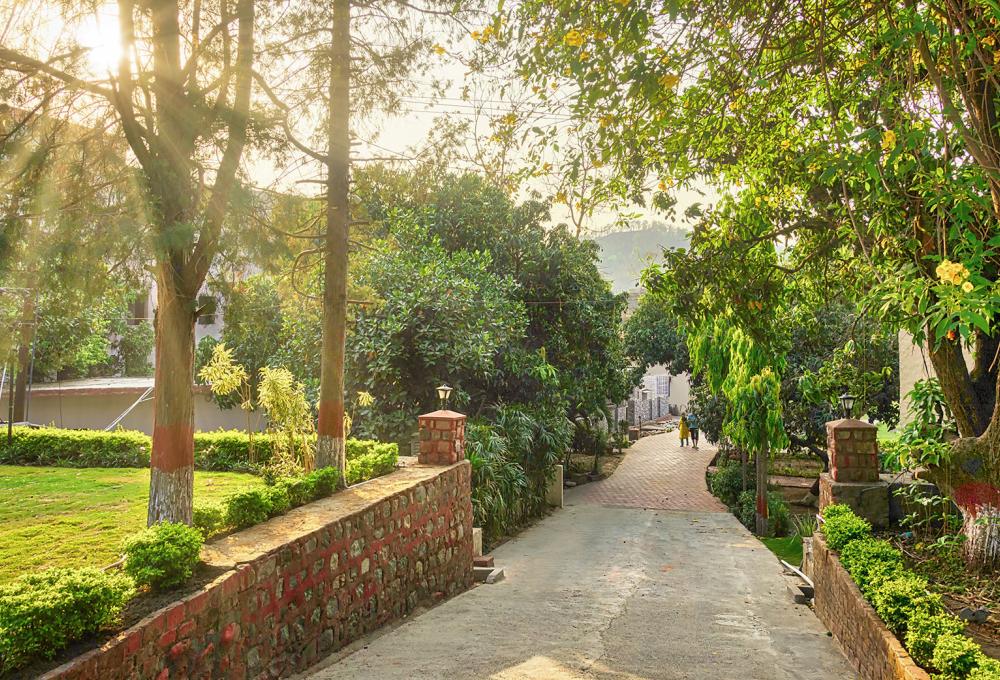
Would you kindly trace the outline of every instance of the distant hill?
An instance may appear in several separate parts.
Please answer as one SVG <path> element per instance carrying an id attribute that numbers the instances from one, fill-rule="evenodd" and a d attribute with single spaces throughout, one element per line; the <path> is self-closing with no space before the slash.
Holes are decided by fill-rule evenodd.
<path id="1" fill-rule="evenodd" d="M 662 222 L 642 223 L 642 228 L 629 231 L 616 232 L 594 239 L 601 249 L 601 259 L 599 267 L 604 275 L 612 284 L 615 293 L 636 289 L 641 271 L 652 261 L 659 260 L 664 248 L 677 247 L 687 247 L 690 243 L 687 229 L 672 228 Z"/>

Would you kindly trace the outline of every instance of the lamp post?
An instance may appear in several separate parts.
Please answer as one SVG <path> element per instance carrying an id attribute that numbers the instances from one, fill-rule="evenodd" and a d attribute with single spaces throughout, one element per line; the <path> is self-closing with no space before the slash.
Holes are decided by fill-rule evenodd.
<path id="1" fill-rule="evenodd" d="M 447 402 L 453 389 L 445 384 L 443 384 L 436 388 L 437 395 L 439 399 L 441 408 L 443 410 L 445 409 Z"/>
<path id="2" fill-rule="evenodd" d="M 845 391 L 839 398 L 839 401 L 843 411 L 844 417 L 848 419 L 852 417 L 854 405 L 856 400 L 854 396 Z"/>

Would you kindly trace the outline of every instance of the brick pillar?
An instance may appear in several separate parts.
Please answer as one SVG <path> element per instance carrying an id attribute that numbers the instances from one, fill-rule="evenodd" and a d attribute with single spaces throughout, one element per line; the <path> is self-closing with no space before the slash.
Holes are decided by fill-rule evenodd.
<path id="1" fill-rule="evenodd" d="M 418 460 L 421 464 L 451 465 L 465 458 L 464 446 L 466 415 L 448 410 L 440 410 L 418 416 L 420 446 Z"/>
<path id="2" fill-rule="evenodd" d="M 877 442 L 877 427 L 863 421 L 851 419 L 842 419 L 826 423 L 828 452 L 830 460 L 830 475 L 835 482 L 879 482 L 879 466 Z"/>

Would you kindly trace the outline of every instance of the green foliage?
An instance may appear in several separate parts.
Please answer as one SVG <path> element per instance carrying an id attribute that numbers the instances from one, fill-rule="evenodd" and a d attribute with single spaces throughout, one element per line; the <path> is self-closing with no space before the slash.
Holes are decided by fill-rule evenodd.
<path id="1" fill-rule="evenodd" d="M 13 440 L 8 444 L 6 436 L 0 438 L 0 464 L 37 465 L 68 467 L 148 467 L 150 460 L 150 438 L 141 432 L 123 431 L 108 432 L 87 430 L 72 430 L 53 428 L 41 428 L 37 429 L 17 427 L 13 429 Z"/>
<path id="2" fill-rule="evenodd" d="M 207 470 L 249 472 L 255 471 L 259 465 L 264 464 L 272 458 L 275 447 L 273 434 L 259 433 L 250 434 L 235 430 L 219 430 L 211 432 L 199 432 L 195 434 L 194 456 L 196 468 Z M 251 456 L 251 443 L 254 452 Z"/>
<path id="3" fill-rule="evenodd" d="M 830 549 L 838 551 L 854 540 L 869 537 L 872 531 L 870 523 L 854 514 L 848 506 L 829 505 L 825 508 L 822 514 L 824 521 L 822 529 Z"/>
<path id="4" fill-rule="evenodd" d="M 945 633 L 939 636 L 934 649 L 931 664 L 946 678 L 967 678 L 971 671 L 977 667 L 983 654 L 979 645 L 972 640 L 959 633 Z"/>
<path id="5" fill-rule="evenodd" d="M 192 525 L 196 528 L 201 531 L 203 539 L 207 539 L 224 528 L 225 524 L 225 514 L 222 508 L 217 505 L 211 505 L 207 506 L 194 506 L 193 513 Z"/>
<path id="6" fill-rule="evenodd" d="M 225 503 L 227 524 L 236 528 L 246 528 L 260 523 L 268 519 L 271 515 L 272 510 L 271 497 L 268 489 L 251 489 L 235 493 L 226 499 Z"/>
<path id="7" fill-rule="evenodd" d="M 116 372 L 124 376 L 131 376 L 143 377 L 152 375 L 152 366 L 149 358 L 154 347 L 155 335 L 152 323 L 144 321 L 137 323 L 122 323 L 115 329 L 116 337 L 113 348 L 116 365 Z"/>
<path id="8" fill-rule="evenodd" d="M 731 461 L 720 465 L 710 477 L 709 482 L 711 492 L 723 502 L 726 506 L 731 508 L 736 506 L 739 495 L 742 490 L 742 476 L 740 463 Z"/>
<path id="9" fill-rule="evenodd" d="M 347 458 L 346 474 L 347 483 L 351 485 L 383 475 L 393 471 L 398 463 L 398 446 L 394 444 L 384 444 L 377 442 L 363 442 L 371 445 L 368 452 L 362 452 L 364 447 L 356 446 L 354 453 Z"/>
<path id="10" fill-rule="evenodd" d="M 314 488 L 314 498 L 321 498 L 329 496 L 335 491 L 340 478 L 339 470 L 330 467 L 318 469 L 307 475 L 308 482 L 312 484 Z"/>
<path id="11" fill-rule="evenodd" d="M 769 535 L 775 537 L 784 537 L 790 535 L 792 528 L 792 517 L 790 508 L 787 502 L 773 494 L 768 495 L 768 523 Z"/>
<path id="12" fill-rule="evenodd" d="M 906 632 L 909 619 L 918 613 L 936 614 L 942 611 L 941 596 L 928 592 L 928 580 L 914 574 L 905 572 L 895 577 L 884 580 L 872 591 L 871 604 L 890 630 L 900 636 Z"/>
<path id="13" fill-rule="evenodd" d="M 677 317 L 662 299 L 648 292 L 641 296 L 634 312 L 629 316 L 624 325 L 625 341 L 625 350 L 628 356 L 634 358 L 643 372 L 650 366 L 665 365 L 670 373 L 676 375 L 691 372 L 685 334 L 678 324 Z"/>
<path id="14" fill-rule="evenodd" d="M 36 658 L 52 658 L 68 645 L 115 622 L 123 608 L 134 593 L 134 585 L 128 577 L 104 572 L 94 568 L 78 569 L 52 569 L 39 573 L 27 574 L 0 586 L 0 673 L 13 671 Z"/>
<path id="15" fill-rule="evenodd" d="M 978 660 L 978 664 L 976 668 L 972 669 L 967 677 L 967 680 L 1000 680 L 1000 661 L 981 655 Z"/>
<path id="16" fill-rule="evenodd" d="M 754 491 L 748 490 L 740 493 L 738 497 L 735 512 L 737 517 L 744 526 L 752 532 L 755 528 L 756 502 L 756 495 Z"/>
<path id="17" fill-rule="evenodd" d="M 287 512 L 292 506 L 290 495 L 288 489 L 283 485 L 276 485 L 264 488 L 263 492 L 266 496 L 268 509 L 268 516 L 273 517 Z"/>
<path id="18" fill-rule="evenodd" d="M 872 594 L 885 580 L 899 576 L 903 570 L 903 555 L 887 541 L 868 537 L 850 541 L 840 551 L 841 562 L 865 596 L 871 598 Z"/>
<path id="19" fill-rule="evenodd" d="M 148 586 L 154 589 L 164 589 L 180 585 L 190 577 L 199 561 L 199 555 L 204 539 L 202 531 L 198 528 L 179 523 L 168 523 L 164 522 L 153 526 L 132 536 L 124 542 L 122 550 L 125 556 L 124 570 L 138 586 Z"/>
<path id="20" fill-rule="evenodd" d="M 297 507 L 312 501 L 317 497 L 316 482 L 311 476 L 307 476 L 296 478 L 287 478 L 278 480 L 275 486 L 283 489 L 289 501 L 290 507 Z"/>
<path id="21" fill-rule="evenodd" d="M 961 635 L 964 629 L 964 625 L 962 621 L 953 615 L 945 613 L 932 614 L 925 612 L 917 612 L 908 621 L 905 639 L 905 646 L 908 652 L 919 665 L 926 667 L 931 665 L 936 645 L 940 637 L 944 635 Z"/>

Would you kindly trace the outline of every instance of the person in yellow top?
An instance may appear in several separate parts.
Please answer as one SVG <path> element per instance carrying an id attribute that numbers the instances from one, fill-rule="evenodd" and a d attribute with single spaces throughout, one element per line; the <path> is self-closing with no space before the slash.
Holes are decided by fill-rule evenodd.
<path id="1" fill-rule="evenodd" d="M 690 431 L 688 426 L 687 415 L 683 413 L 680 418 L 679 428 L 680 444 L 683 447 L 689 444 Z"/>

